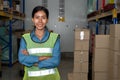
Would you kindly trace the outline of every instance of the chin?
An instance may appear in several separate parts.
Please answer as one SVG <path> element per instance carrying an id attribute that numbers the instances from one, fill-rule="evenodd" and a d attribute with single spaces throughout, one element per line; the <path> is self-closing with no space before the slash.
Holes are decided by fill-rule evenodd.
<path id="1" fill-rule="evenodd" d="M 36 28 L 39 30 L 44 30 L 46 28 Z"/>

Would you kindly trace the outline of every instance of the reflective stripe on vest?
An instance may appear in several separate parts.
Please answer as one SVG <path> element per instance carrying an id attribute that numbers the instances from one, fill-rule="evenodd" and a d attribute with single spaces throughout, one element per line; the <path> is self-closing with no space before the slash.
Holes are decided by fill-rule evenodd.
<path id="1" fill-rule="evenodd" d="M 31 48 L 33 49 L 28 49 L 29 54 L 33 54 L 42 53 L 52 53 L 53 48 Z"/>
<path id="2" fill-rule="evenodd" d="M 55 74 L 55 69 L 48 69 L 46 70 L 33 71 L 28 71 L 28 76 L 32 77 L 43 76 L 53 74 Z"/>

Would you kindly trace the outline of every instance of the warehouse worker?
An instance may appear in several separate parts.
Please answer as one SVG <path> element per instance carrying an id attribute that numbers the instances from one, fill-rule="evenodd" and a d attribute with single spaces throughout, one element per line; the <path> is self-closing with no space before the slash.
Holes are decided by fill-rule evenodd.
<path id="1" fill-rule="evenodd" d="M 23 80 L 60 80 L 60 76 L 57 68 L 60 62 L 60 38 L 58 34 L 57 33 L 49 32 L 47 28 L 46 27 L 47 21 L 48 23 L 49 11 L 45 7 L 39 6 L 37 6 L 33 9 L 32 14 L 32 20 L 34 24 L 34 30 L 29 33 L 24 34 L 22 38 L 21 39 L 19 52 L 18 54 L 19 62 L 25 66 L 24 71 L 25 71 L 24 75 Z"/>

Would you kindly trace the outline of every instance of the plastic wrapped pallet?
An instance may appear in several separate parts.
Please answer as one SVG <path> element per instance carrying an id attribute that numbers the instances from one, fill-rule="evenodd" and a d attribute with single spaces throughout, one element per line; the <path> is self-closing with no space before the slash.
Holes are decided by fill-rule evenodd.
<path id="1" fill-rule="evenodd" d="M 88 0 L 87 4 L 88 2 L 88 13 L 87 11 L 88 14 L 94 11 L 93 8 L 93 0 Z"/>
<path id="2" fill-rule="evenodd" d="M 9 44 L 5 42 L 9 42 L 9 36 L 7 35 L 1 38 L 4 39 L 6 41 L 0 40 L 0 43 L 1 43 L 3 49 L 4 48 L 2 52 L 2 63 L 8 63 L 8 61 L 7 60 L 9 60 L 9 47 L 6 47 Z M 17 61 L 17 37 L 13 35 L 12 35 L 12 52 L 11 55 L 12 55 L 12 63 L 16 62 Z M 6 47 L 6 48 L 5 48 Z"/>
<path id="3" fill-rule="evenodd" d="M 1 60 L 2 48 L 0 44 L 0 72 L 1 72 L 2 69 L 1 64 Z M 0 73 L 0 74 L 1 74 L 2 73 Z"/>

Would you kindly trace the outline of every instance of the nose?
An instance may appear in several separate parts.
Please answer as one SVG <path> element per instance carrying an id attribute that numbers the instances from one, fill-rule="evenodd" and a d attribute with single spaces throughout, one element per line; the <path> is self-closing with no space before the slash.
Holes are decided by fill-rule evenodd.
<path id="1" fill-rule="evenodd" d="M 42 18 L 39 18 L 39 22 L 42 22 Z"/>

